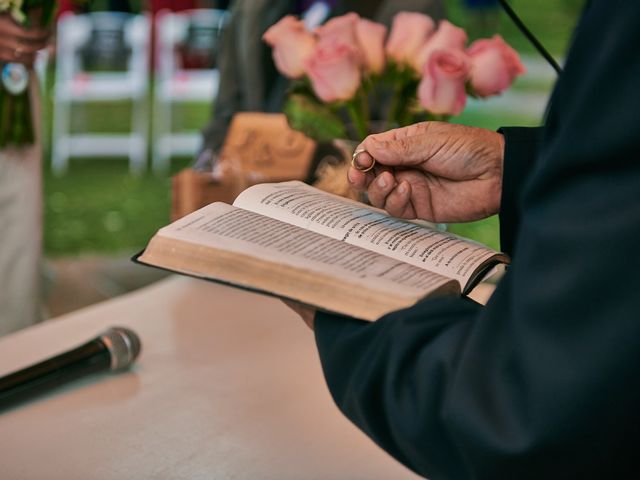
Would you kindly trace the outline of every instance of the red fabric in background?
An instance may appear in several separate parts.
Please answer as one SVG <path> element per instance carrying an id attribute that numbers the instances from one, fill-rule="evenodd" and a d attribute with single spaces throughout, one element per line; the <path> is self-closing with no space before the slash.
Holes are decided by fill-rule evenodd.
<path id="1" fill-rule="evenodd" d="M 203 2 L 196 0 L 145 0 L 143 3 L 144 10 L 151 12 L 152 16 L 153 26 L 151 32 L 151 46 L 150 53 L 152 66 L 156 67 L 155 52 L 155 21 L 155 14 L 161 10 L 182 11 L 201 7 Z M 58 0 L 58 8 L 57 17 L 66 12 L 72 12 L 81 13 L 84 9 L 72 0 Z"/>
<path id="2" fill-rule="evenodd" d="M 71 0 L 58 0 L 58 7 L 57 16 L 59 16 L 64 13 L 67 12 L 72 12 L 76 11 L 77 7 L 77 5 Z"/>
<path id="3" fill-rule="evenodd" d="M 198 7 L 198 2 L 195 0 L 151 0 L 146 2 L 148 6 L 147 6 L 154 14 L 159 11 L 163 9 L 168 9 L 173 11 L 177 11 L 191 9 Z"/>
<path id="4" fill-rule="evenodd" d="M 199 6 L 197 0 L 147 0 L 145 3 L 145 8 L 151 11 L 153 20 L 152 35 L 151 39 L 152 45 L 150 52 L 151 57 L 150 61 L 152 66 L 152 70 L 155 70 L 157 66 L 156 62 L 155 43 L 156 32 L 155 23 L 155 16 L 157 12 L 166 9 L 173 11 L 178 11 L 196 8 Z"/>
<path id="5" fill-rule="evenodd" d="M 145 9 L 155 13 L 163 9 L 168 9 L 174 11 L 186 10 L 196 8 L 198 4 L 197 0 L 148 0 L 144 2 Z M 77 11 L 81 8 L 72 0 L 58 0 L 58 15 L 62 14 L 62 13 L 71 11 L 72 12 Z"/>

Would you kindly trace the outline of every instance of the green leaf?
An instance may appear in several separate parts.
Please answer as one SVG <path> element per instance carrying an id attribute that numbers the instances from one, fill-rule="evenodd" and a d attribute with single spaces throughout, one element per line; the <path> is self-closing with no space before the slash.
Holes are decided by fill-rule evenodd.
<path id="1" fill-rule="evenodd" d="M 284 112 L 287 117 L 290 127 L 301 132 L 319 142 L 327 142 L 337 138 L 347 138 L 347 132 L 343 121 L 337 113 L 333 111 L 326 105 L 319 102 L 308 96 L 300 94 L 292 94 L 288 98 L 284 106 Z"/>

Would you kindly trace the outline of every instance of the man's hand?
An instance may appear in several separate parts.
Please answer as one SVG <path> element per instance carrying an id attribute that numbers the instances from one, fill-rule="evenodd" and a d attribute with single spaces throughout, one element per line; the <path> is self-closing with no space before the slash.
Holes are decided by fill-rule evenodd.
<path id="1" fill-rule="evenodd" d="M 366 191 L 372 205 L 386 210 L 393 216 L 409 219 L 417 218 L 437 222 L 452 222 L 477 220 L 498 213 L 500 205 L 504 151 L 503 135 L 489 130 L 439 122 L 424 122 L 406 127 L 367 137 L 358 148 L 367 151 L 357 156 L 357 164 L 364 168 L 370 165 L 372 156 L 376 162 L 375 168 L 366 173 L 351 167 L 348 172 L 349 182 L 358 190 Z"/>
<path id="2" fill-rule="evenodd" d="M 9 14 L 0 14 L 0 62 L 7 62 L 20 63 L 30 67 L 33 65 L 36 52 L 46 46 L 51 32 L 47 29 L 33 28 L 27 29 L 15 22 Z"/>
<path id="3" fill-rule="evenodd" d="M 288 300 L 283 300 L 283 303 L 286 305 L 299 315 L 308 327 L 312 330 L 314 329 L 314 322 L 316 311 L 314 308 L 306 306 L 296 302 Z"/>

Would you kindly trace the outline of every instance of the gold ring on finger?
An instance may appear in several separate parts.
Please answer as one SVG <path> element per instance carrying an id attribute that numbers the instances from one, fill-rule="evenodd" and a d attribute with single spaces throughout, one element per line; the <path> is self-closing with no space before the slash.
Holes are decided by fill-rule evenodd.
<path id="1" fill-rule="evenodd" d="M 362 172 L 367 172 L 373 169 L 376 163 L 376 159 L 372 157 L 372 161 L 370 166 L 366 167 L 363 167 L 359 165 L 356 161 L 357 157 L 362 153 L 366 152 L 366 150 L 364 149 L 359 149 L 355 151 L 354 152 L 352 156 L 351 165 L 351 166 L 358 170 Z"/>

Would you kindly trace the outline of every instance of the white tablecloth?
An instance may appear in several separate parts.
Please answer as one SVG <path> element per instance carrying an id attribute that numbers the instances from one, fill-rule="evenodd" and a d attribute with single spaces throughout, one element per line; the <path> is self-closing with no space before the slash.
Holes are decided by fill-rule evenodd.
<path id="1" fill-rule="evenodd" d="M 0 478 L 8 480 L 192 479 L 389 479 L 414 478 L 413 474 L 385 453 L 341 415 L 331 399 L 323 379 L 312 332 L 279 301 L 235 289 L 183 277 L 171 277 L 149 287 L 0 338 L 0 376 L 88 341 L 113 324 L 131 327 L 141 338 L 144 351 L 130 372 L 92 376 L 10 410 L 0 411 Z"/>

